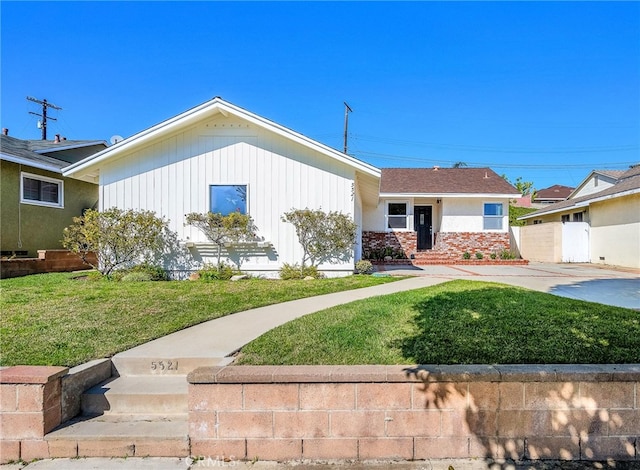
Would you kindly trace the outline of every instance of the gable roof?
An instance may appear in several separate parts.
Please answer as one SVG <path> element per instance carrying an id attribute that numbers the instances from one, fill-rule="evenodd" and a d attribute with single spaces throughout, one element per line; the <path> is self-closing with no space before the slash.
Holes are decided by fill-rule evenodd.
<path id="1" fill-rule="evenodd" d="M 2 134 L 0 136 L 0 159 L 28 166 L 58 173 L 62 173 L 62 168 L 68 166 L 70 162 L 44 154 L 43 148 L 48 153 L 64 146 L 67 149 L 88 146 L 99 145 L 101 141 L 65 141 L 58 143 L 47 141 L 25 140 Z"/>
<path id="2" fill-rule="evenodd" d="M 185 128 L 203 120 L 219 114 L 224 116 L 233 115 L 250 122 L 262 128 L 289 139 L 333 159 L 344 163 L 369 176 L 379 177 L 381 171 L 375 167 L 332 148 L 276 123 L 223 100 L 219 96 L 211 100 L 188 110 L 123 140 L 100 152 L 71 165 L 64 169 L 63 175 L 81 179 L 94 176 L 105 161 L 142 147 L 160 136 Z"/>
<path id="3" fill-rule="evenodd" d="M 478 195 L 489 195 L 513 198 L 522 196 L 517 189 L 489 168 L 390 168 L 382 169 L 380 190 L 381 196 L 410 195 L 420 196 L 427 195 L 451 195 L 467 196 L 471 194 Z"/>
<path id="4" fill-rule="evenodd" d="M 587 195 L 562 201 L 552 204 L 547 207 L 518 218 L 518 220 L 524 220 L 537 217 L 537 216 L 556 213 L 565 211 L 579 207 L 586 207 L 592 203 L 614 198 L 635 194 L 640 194 L 640 164 L 626 171 L 623 171 L 615 184 L 601 191 Z"/>
<path id="5" fill-rule="evenodd" d="M 553 185 L 553 186 L 536 191 L 536 196 L 534 201 L 545 200 L 563 200 L 569 197 L 569 195 L 573 192 L 575 188 L 561 185 Z"/>

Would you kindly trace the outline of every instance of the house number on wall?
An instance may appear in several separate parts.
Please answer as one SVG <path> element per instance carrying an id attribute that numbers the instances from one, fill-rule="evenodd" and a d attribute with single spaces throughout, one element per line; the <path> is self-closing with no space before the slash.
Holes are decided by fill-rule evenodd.
<path id="1" fill-rule="evenodd" d="M 151 371 L 178 371 L 178 361 L 164 361 L 151 361 Z"/>

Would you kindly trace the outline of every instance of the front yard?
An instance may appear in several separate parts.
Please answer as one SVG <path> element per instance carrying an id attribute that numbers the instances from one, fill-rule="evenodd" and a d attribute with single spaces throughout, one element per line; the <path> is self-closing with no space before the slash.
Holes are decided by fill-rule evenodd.
<path id="1" fill-rule="evenodd" d="M 238 363 L 243 364 L 329 364 L 334 365 L 371 364 L 481 364 L 640 363 L 640 312 L 627 309 L 574 300 L 501 284 L 458 280 L 428 288 L 368 299 L 340 306 L 298 319 L 274 329 L 243 348 Z"/>
<path id="2" fill-rule="evenodd" d="M 199 323 L 233 313 L 266 305 L 307 297 L 391 282 L 396 279 L 365 276 L 351 276 L 343 278 L 306 281 L 278 281 L 260 280 L 193 282 L 186 281 L 138 282 L 91 281 L 76 274 L 55 273 L 0 280 L 0 365 L 49 365 L 74 366 L 92 359 L 106 357 L 154 339 Z"/>

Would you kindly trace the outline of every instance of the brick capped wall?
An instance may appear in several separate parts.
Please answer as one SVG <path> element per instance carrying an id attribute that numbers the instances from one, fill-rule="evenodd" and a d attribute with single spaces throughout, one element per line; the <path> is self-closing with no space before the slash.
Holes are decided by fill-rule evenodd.
<path id="1" fill-rule="evenodd" d="M 236 366 L 197 369 L 189 375 L 189 431 L 192 456 L 215 456 L 232 459 L 293 460 L 307 459 L 320 460 L 346 459 L 351 460 L 392 459 L 420 460 L 454 458 L 527 460 L 620 461 L 638 461 L 640 409 L 639 390 L 640 370 L 637 365 L 563 365 L 557 366 L 479 365 L 469 366 Z"/>
<path id="2" fill-rule="evenodd" d="M 81 270 L 91 269 L 91 267 L 83 262 L 81 258 L 67 250 L 38 250 L 39 258 L 28 258 L 2 259 L 0 263 L 0 278 L 4 279 L 42 273 L 57 272 L 69 272 Z M 91 253 L 90 260 L 95 264 L 97 261 L 95 255 Z"/>
<path id="3" fill-rule="evenodd" d="M 463 253 L 468 252 L 473 255 L 474 253 L 481 252 L 486 256 L 492 253 L 499 253 L 505 250 L 510 250 L 510 238 L 509 233 L 483 232 L 439 232 L 436 236 L 434 251 L 444 252 L 457 258 L 461 257 Z"/>

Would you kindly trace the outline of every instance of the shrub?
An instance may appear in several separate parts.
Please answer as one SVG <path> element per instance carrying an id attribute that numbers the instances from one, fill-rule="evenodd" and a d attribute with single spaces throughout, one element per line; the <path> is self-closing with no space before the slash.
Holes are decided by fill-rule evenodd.
<path id="1" fill-rule="evenodd" d="M 508 250 L 504 249 L 500 254 L 500 258 L 504 260 L 508 260 L 513 259 L 516 257 Z"/>
<path id="2" fill-rule="evenodd" d="M 466 260 L 469 260 L 471 258 L 471 254 L 467 251 L 463 253 L 462 258 Z"/>
<path id="3" fill-rule="evenodd" d="M 129 268 L 137 262 L 153 259 L 165 250 L 169 241 L 171 233 L 168 228 L 168 222 L 156 216 L 154 212 L 149 211 L 123 210 L 115 207 L 102 212 L 89 209 L 80 217 L 73 217 L 73 224 L 64 229 L 62 243 L 64 247 L 77 254 L 87 263 L 99 271 L 104 275 L 109 276 L 114 270 Z M 89 256 L 91 253 L 95 253 L 98 262 L 93 264 Z"/>
<path id="4" fill-rule="evenodd" d="M 123 282 L 134 282 L 153 281 L 152 275 L 147 272 L 139 271 L 137 272 L 129 272 L 123 275 L 120 280 Z"/>
<path id="5" fill-rule="evenodd" d="M 364 253 L 365 258 L 369 259 L 378 260 L 384 260 L 388 255 L 393 259 L 406 259 L 407 257 L 403 250 L 396 248 L 388 246 L 386 247 L 371 250 Z"/>
<path id="6" fill-rule="evenodd" d="M 282 216 L 282 221 L 293 224 L 300 244 L 303 250 L 302 267 L 308 262 L 314 267 L 324 262 L 343 261 L 350 258 L 352 248 L 356 240 L 357 232 L 357 226 L 349 216 L 335 211 L 326 213 L 320 210 L 293 209 Z"/>
<path id="7" fill-rule="evenodd" d="M 490 258 L 493 260 L 495 260 L 497 258 L 497 254 L 494 252 L 490 254 Z"/>
<path id="8" fill-rule="evenodd" d="M 319 269 L 315 266 L 307 266 L 296 264 L 291 265 L 287 263 L 284 263 L 281 269 L 279 274 L 281 279 L 286 280 L 298 280 L 303 279 L 307 277 L 312 277 L 316 279 L 324 278 L 324 275 L 317 270 Z"/>
<path id="9" fill-rule="evenodd" d="M 151 281 L 166 281 L 169 279 L 166 270 L 160 266 L 155 265 L 148 263 L 143 263 L 138 265 L 137 265 L 130 269 L 129 270 L 130 273 L 143 273 L 149 275 Z"/>
<path id="10" fill-rule="evenodd" d="M 190 225 L 195 227 L 202 231 L 207 238 L 217 246 L 217 265 L 222 266 L 221 257 L 222 249 L 226 243 L 237 243 L 256 240 L 257 229 L 250 215 L 237 212 L 233 212 L 227 215 L 216 213 L 206 212 L 208 213 L 190 213 L 185 216 L 185 225 Z"/>
<path id="11" fill-rule="evenodd" d="M 371 262 L 367 260 L 361 260 L 357 262 L 356 261 L 355 268 L 357 273 L 362 274 L 371 274 L 373 271 L 373 266 Z"/>
<path id="12" fill-rule="evenodd" d="M 482 252 L 476 252 L 475 255 L 478 260 L 484 259 L 483 258 L 484 256 Z"/>
<path id="13" fill-rule="evenodd" d="M 213 264 L 205 264 L 202 269 L 198 271 L 201 280 L 207 281 L 220 280 L 229 280 L 233 276 L 240 273 L 239 271 L 228 265 L 224 263 L 219 263 L 217 266 Z"/>

